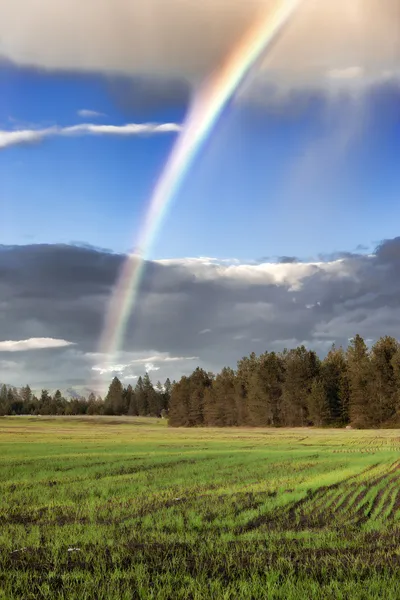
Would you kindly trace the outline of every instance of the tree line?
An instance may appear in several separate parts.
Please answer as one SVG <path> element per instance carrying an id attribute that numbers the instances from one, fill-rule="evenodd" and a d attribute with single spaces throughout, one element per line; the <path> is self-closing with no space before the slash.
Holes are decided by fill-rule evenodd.
<path id="1" fill-rule="evenodd" d="M 28 385 L 20 389 L 3 385 L 0 390 L 0 416 L 11 415 L 119 415 L 146 416 L 167 416 L 172 384 L 168 378 L 163 386 L 159 381 L 154 387 L 147 372 L 143 377 L 139 377 L 135 387 L 129 385 L 125 388 L 117 377 L 112 380 L 107 394 L 104 399 L 92 393 L 87 398 L 83 397 L 70 399 L 65 399 L 59 389 L 52 395 L 44 388 L 37 397 Z"/>
<path id="2" fill-rule="evenodd" d="M 357 334 L 350 342 L 346 350 L 333 346 L 322 361 L 315 352 L 302 346 L 281 352 L 266 352 L 257 357 L 255 353 L 238 361 L 236 370 L 226 367 L 216 375 L 197 368 L 190 376 L 181 378 L 172 388 L 169 410 L 169 426 L 214 426 L 218 427 L 243 426 L 277 427 L 320 426 L 341 427 L 349 425 L 360 428 L 395 427 L 400 424 L 400 343 L 391 336 L 381 337 L 370 350 L 361 336 Z"/>
<path id="3" fill-rule="evenodd" d="M 42 414 L 47 415 L 120 415 L 168 417 L 170 426 L 179 427 L 211 426 L 216 427 L 243 426 L 276 427 L 320 426 L 341 427 L 349 425 L 360 428 L 393 427 L 400 426 L 400 343 L 391 336 L 382 337 L 369 349 L 361 335 L 356 335 L 345 349 L 333 346 L 322 361 L 315 352 L 303 346 L 280 352 L 266 352 L 258 356 L 254 352 L 238 361 L 236 370 L 226 366 L 216 375 L 197 367 L 190 376 L 184 376 L 177 382 L 168 380 L 162 385 L 159 381 L 154 387 L 147 372 L 134 386 L 124 387 L 118 377 L 114 377 L 104 399 L 91 393 L 88 398 L 64 399 L 59 389 L 52 395 L 45 389 L 38 398 L 33 394 L 29 386 L 19 389 L 3 386 L 0 390 L 0 415 Z"/>

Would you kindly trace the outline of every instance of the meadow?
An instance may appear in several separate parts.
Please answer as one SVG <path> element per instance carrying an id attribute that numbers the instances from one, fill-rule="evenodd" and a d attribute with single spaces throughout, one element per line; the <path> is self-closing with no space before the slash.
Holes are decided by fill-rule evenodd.
<path id="1" fill-rule="evenodd" d="M 366 431 L 319 429 L 173 429 L 162 420 L 141 418 L 6 417 L 0 419 L 0 599 L 80 599 L 273 599 L 332 599 L 399 598 L 398 579 L 400 560 L 400 432 L 395 430 Z"/>

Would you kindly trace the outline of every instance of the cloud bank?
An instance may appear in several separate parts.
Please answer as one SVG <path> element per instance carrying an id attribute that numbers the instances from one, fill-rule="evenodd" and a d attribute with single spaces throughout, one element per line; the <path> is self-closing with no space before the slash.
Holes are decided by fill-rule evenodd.
<path id="1" fill-rule="evenodd" d="M 114 363 L 98 352 L 98 343 L 109 296 L 114 287 L 124 256 L 82 247 L 55 245 L 37 245 L 1 248 L 0 253 L 0 360 L 5 360 L 14 340 L 35 341 L 35 352 L 13 354 L 13 359 L 2 371 L 2 377 L 12 384 L 31 383 L 36 389 L 41 386 L 56 387 L 87 386 L 96 374 L 107 385 L 115 372 L 125 378 L 133 378 L 155 368 L 154 379 L 176 378 L 189 373 L 198 365 L 208 370 L 218 370 L 225 365 L 235 366 L 237 360 L 252 351 L 278 350 L 303 343 L 324 354 L 333 342 L 345 345 L 356 332 L 373 341 L 386 333 L 400 338 L 400 237 L 382 243 L 373 254 L 347 253 L 324 260 L 275 263 L 241 264 L 233 261 L 221 262 L 214 259 L 189 259 L 147 262 L 135 311 L 128 322 L 124 340 Z M 47 338 L 66 345 L 53 352 L 39 349 L 37 339 Z"/>
<path id="2" fill-rule="evenodd" d="M 154 135 L 170 133 L 178 133 L 181 129 L 181 125 L 174 123 L 166 123 L 160 124 L 144 123 L 142 124 L 108 125 L 82 124 L 66 127 L 60 127 L 56 126 L 44 129 L 6 130 L 0 130 L 0 149 L 4 149 L 11 146 L 39 143 L 47 138 L 56 136 L 65 137 L 88 135 L 132 136 L 143 135 Z"/>
<path id="3" fill-rule="evenodd" d="M 71 0 L 55 4 L 52 0 L 40 0 L 28 3 L 24 0 L 0 0 L 0 56 L 17 64 L 49 69 L 92 71 L 141 77 L 145 75 L 197 82 L 213 71 L 237 44 L 247 29 L 263 14 L 277 4 L 277 0 L 203 0 L 135 0 Z M 289 89 L 316 86 L 328 90 L 334 86 L 345 86 L 397 76 L 399 71 L 398 58 L 400 50 L 399 24 L 400 20 L 400 0 L 303 0 L 297 15 L 278 44 L 274 48 L 264 65 L 268 78 Z"/>

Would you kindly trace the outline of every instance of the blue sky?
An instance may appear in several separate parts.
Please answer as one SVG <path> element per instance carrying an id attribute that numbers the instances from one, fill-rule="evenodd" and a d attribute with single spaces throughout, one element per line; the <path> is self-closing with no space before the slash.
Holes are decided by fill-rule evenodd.
<path id="1" fill-rule="evenodd" d="M 376 241 L 396 236 L 400 210 L 397 165 L 400 146 L 399 90 L 393 85 L 374 89 L 356 102 L 344 98 L 333 101 L 322 94 L 311 96 L 300 111 L 295 109 L 295 97 L 280 113 L 254 103 L 235 102 L 226 110 L 169 207 L 150 254 L 155 258 L 192 256 L 235 257 L 246 260 L 287 255 L 309 258 L 321 253 L 354 250 L 359 243 L 372 248 Z M 53 137 L 33 145 L 20 145 L 4 148 L 0 154 L 0 234 L 2 244 L 82 242 L 124 253 L 134 246 L 153 189 L 177 137 L 176 132 L 158 135 L 125 137 L 103 136 Z M 0 126 L 2 130 L 47 128 L 56 125 L 65 127 L 87 122 L 118 125 L 145 122 L 182 122 L 188 105 L 179 96 L 165 105 L 156 103 L 150 108 L 121 101 L 127 82 L 99 75 L 40 71 L 3 64 L 0 68 Z M 81 118 L 78 113 L 82 108 L 104 113 L 96 118 Z M 131 83 L 130 93 L 134 96 L 135 84 Z"/>

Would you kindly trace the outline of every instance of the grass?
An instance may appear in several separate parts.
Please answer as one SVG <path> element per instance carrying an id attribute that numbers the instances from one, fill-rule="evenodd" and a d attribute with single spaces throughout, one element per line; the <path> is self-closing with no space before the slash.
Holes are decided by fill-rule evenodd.
<path id="1" fill-rule="evenodd" d="M 393 430 L 371 431 L 295 429 L 170 429 L 164 421 L 141 418 L 79 418 L 17 417 L 0 419 L 0 599 L 127 599 L 146 598 L 173 599 L 283 599 L 398 598 L 398 571 L 400 564 L 400 434 Z"/>

